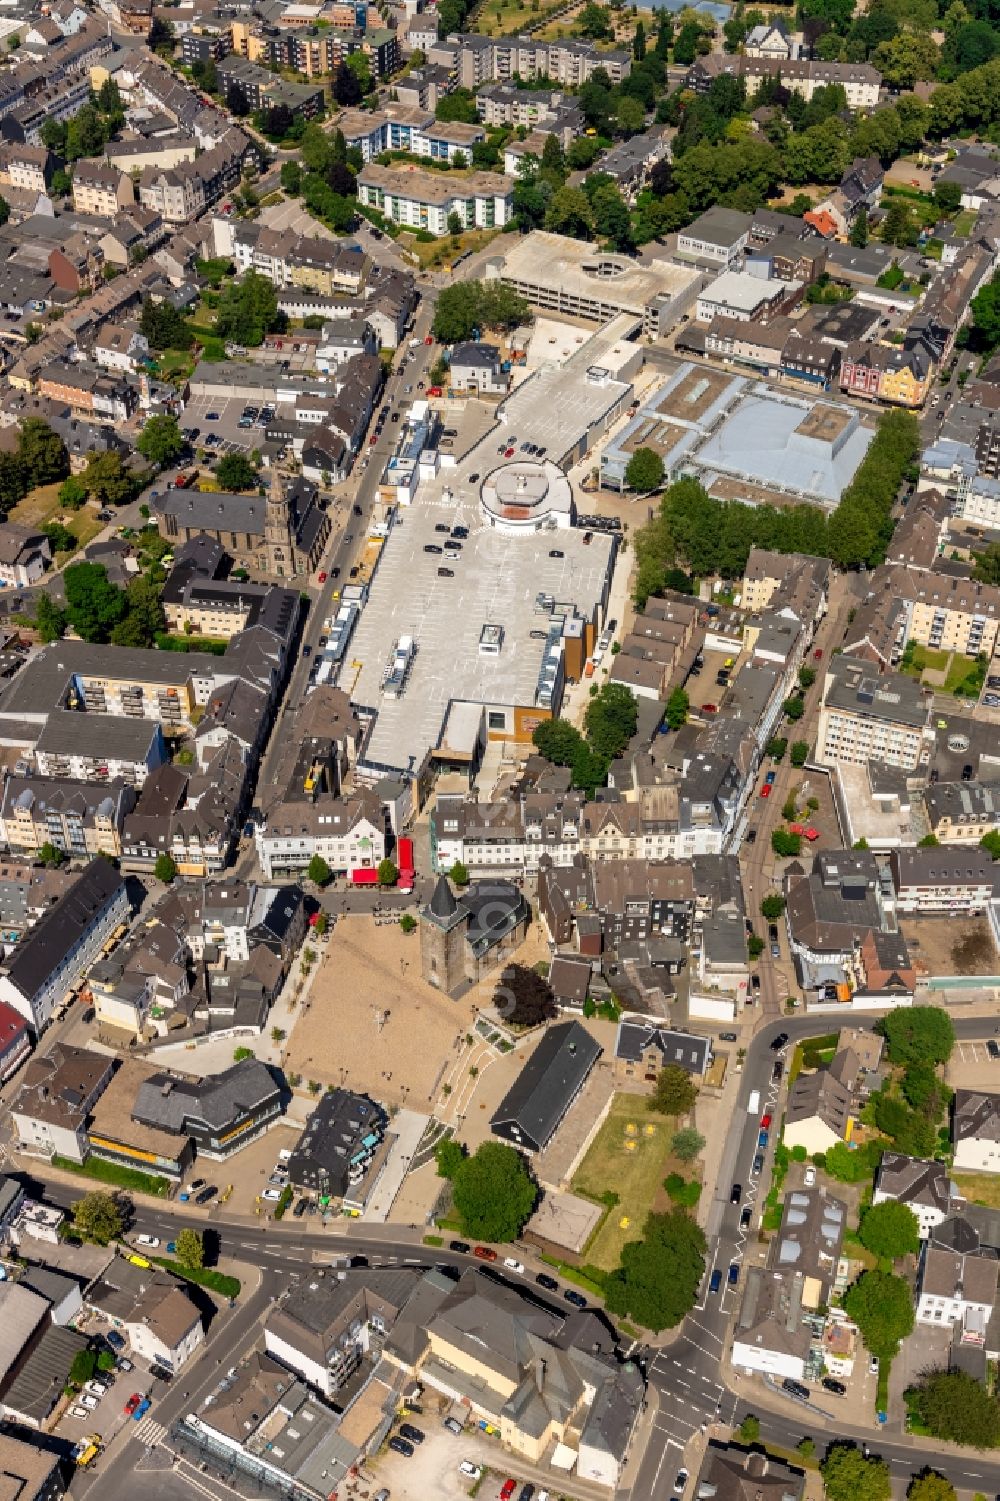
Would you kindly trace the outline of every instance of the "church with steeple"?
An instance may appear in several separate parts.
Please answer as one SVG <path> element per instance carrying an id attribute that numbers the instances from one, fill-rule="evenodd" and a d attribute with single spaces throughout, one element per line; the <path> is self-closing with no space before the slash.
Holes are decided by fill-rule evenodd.
<path id="1" fill-rule="evenodd" d="M 321 507 L 317 487 L 300 476 L 288 477 L 275 465 L 269 471 L 267 496 L 168 488 L 152 505 L 159 533 L 179 546 L 203 535 L 217 542 L 234 564 L 247 570 L 253 577 L 280 580 L 304 579 L 320 566 L 331 530 L 330 515 Z"/>
<path id="2" fill-rule="evenodd" d="M 456 897 L 446 876 L 441 874 L 431 898 L 419 913 L 422 976 L 426 981 L 448 994 L 456 995 L 505 963 L 524 939 L 531 919 L 530 908 L 521 891 L 510 882 L 498 880 L 473 883 Z"/>

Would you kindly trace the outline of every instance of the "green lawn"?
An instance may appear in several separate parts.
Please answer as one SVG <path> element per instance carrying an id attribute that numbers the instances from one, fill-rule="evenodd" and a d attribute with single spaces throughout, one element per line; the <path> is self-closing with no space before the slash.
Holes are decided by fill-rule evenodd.
<path id="1" fill-rule="evenodd" d="M 71 531 L 82 550 L 103 528 L 103 523 L 98 521 L 94 510 L 86 505 L 76 512 L 64 508 L 58 500 L 59 482 L 35 488 L 10 511 L 10 521 L 32 528 L 39 528 L 52 521 L 59 521 Z M 55 554 L 55 563 L 60 564 L 73 554 L 62 552 Z"/>
<path id="2" fill-rule="evenodd" d="M 936 671 L 942 671 L 946 668 L 950 654 L 946 651 L 932 649 L 915 643 L 912 651 L 907 653 L 909 660 L 905 658 L 901 664 L 902 671 L 916 677 L 920 677 L 925 669 Z"/>
<path id="3" fill-rule="evenodd" d="M 954 234 L 966 237 L 970 235 L 977 219 L 977 213 L 972 210 L 964 210 L 958 214 L 953 222 Z"/>
<path id="4" fill-rule="evenodd" d="M 985 668 L 974 659 L 955 653 L 945 681 L 945 691 L 960 696 L 977 697 L 985 677 Z M 972 680 L 966 688 L 962 687 L 971 676 Z"/>
<path id="5" fill-rule="evenodd" d="M 106 1185 L 160 1197 L 166 1196 L 170 1187 L 169 1180 L 161 1176 L 147 1173 L 92 1156 L 82 1165 L 55 1154 L 52 1159 L 52 1165 L 62 1170 L 95 1180 Z"/>
<path id="6" fill-rule="evenodd" d="M 630 1240 L 640 1239 L 644 1224 L 671 1165 L 669 1145 L 676 1123 L 670 1118 L 648 1112 L 643 1096 L 620 1094 L 613 1100 L 610 1112 L 574 1178 L 573 1190 L 600 1202 L 609 1191 L 617 1195 L 618 1202 L 609 1211 L 586 1252 L 587 1260 L 603 1270 L 610 1271 L 619 1266 L 622 1247 Z"/>
<path id="7" fill-rule="evenodd" d="M 990 1208 L 1000 1208 L 1000 1176 L 989 1173 L 950 1173 L 951 1177 L 956 1184 L 961 1194 L 971 1202 Z"/>

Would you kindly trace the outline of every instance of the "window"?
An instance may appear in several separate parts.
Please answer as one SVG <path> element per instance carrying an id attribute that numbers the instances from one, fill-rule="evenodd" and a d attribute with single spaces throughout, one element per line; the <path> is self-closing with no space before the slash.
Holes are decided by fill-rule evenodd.
<path id="1" fill-rule="evenodd" d="M 491 730 L 501 730 L 506 728 L 507 724 L 507 717 L 505 711 L 490 711 L 488 715 L 488 725 Z"/>

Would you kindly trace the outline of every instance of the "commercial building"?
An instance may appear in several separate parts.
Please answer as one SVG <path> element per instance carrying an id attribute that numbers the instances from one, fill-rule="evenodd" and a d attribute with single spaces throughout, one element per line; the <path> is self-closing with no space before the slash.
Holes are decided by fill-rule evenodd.
<path id="1" fill-rule="evenodd" d="M 172 1174 L 182 1169 L 193 1151 L 196 1156 L 222 1162 L 265 1133 L 283 1111 L 283 1090 L 267 1066 L 255 1059 L 243 1059 L 217 1075 L 200 1078 L 160 1069 L 133 1069 L 113 1093 L 108 1109 L 97 1113 L 90 1136 L 90 1147 L 96 1155 L 132 1164 L 156 1159 L 162 1170 Z"/>
<path id="2" fill-rule="evenodd" d="M 681 257 L 734 271 L 741 265 L 748 243 L 752 220 L 750 215 L 716 205 L 702 213 L 693 223 L 677 233 L 677 254 Z"/>
<path id="3" fill-rule="evenodd" d="M 599 249 L 586 242 L 536 229 L 515 244 L 493 268 L 502 280 L 536 306 L 549 311 L 604 323 L 620 314 L 632 315 L 643 332 L 653 337 L 668 332 L 684 313 L 692 313 L 698 293 L 709 278 L 696 268 L 665 260 L 640 262 Z"/>
<path id="4" fill-rule="evenodd" d="M 509 222 L 513 208 L 513 181 L 505 176 L 489 172 L 471 172 L 461 175 L 439 174 L 412 167 L 385 167 L 369 162 L 358 176 L 359 201 L 377 210 L 392 222 L 440 236 L 449 233 L 449 220 L 455 215 L 463 229 L 504 227 Z"/>
<path id="5" fill-rule="evenodd" d="M 86 1126 L 94 1106 L 111 1080 L 114 1062 L 113 1058 L 56 1042 L 46 1054 L 37 1054 L 28 1062 L 20 1087 L 11 1104 L 11 1115 L 17 1132 L 18 1149 L 30 1155 L 50 1158 L 56 1154 L 82 1164 L 87 1154 Z"/>
<path id="6" fill-rule="evenodd" d="M 568 1021 L 548 1028 L 491 1118 L 490 1129 L 494 1135 L 529 1153 L 540 1152 L 548 1145 L 562 1120 L 585 1083 L 602 1052 L 601 1047 L 579 1021 Z"/>
<path id="7" fill-rule="evenodd" d="M 313 1110 L 288 1163 L 289 1183 L 296 1188 L 312 1190 L 324 1203 L 332 1198 L 342 1200 L 361 1183 L 373 1160 L 384 1135 L 387 1122 L 385 1110 L 368 1098 L 340 1087 L 324 1093 Z"/>
<path id="8" fill-rule="evenodd" d="M 342 1280 L 320 1267 L 312 1280 L 288 1291 L 267 1315 L 264 1334 L 267 1354 L 295 1373 L 329 1401 L 364 1368 L 377 1363 L 383 1339 L 391 1331 L 415 1291 L 417 1276 L 407 1269 L 372 1269 Z"/>
<path id="9" fill-rule="evenodd" d="M 895 890 L 895 904 L 898 912 L 921 914 L 958 912 L 983 913 L 1000 892 L 1000 875 L 987 852 L 978 848 L 973 850 L 951 847 L 929 848 L 896 849 L 892 852 L 889 863 Z"/>
<path id="10" fill-rule="evenodd" d="M 802 282 L 766 279 L 750 272 L 726 270 L 699 293 L 696 306 L 696 316 L 699 321 L 709 323 L 718 316 L 740 322 L 765 323 L 778 314 L 786 312 L 794 306 L 802 290 Z"/>
<path id="11" fill-rule="evenodd" d="M 825 676 L 815 758 L 823 765 L 866 765 L 870 760 L 912 771 L 917 767 L 927 741 L 931 705 L 917 679 L 899 673 L 877 674 L 870 662 L 843 654 L 832 659 Z"/>
<path id="12" fill-rule="evenodd" d="M 70 996 L 107 945 L 125 928 L 131 911 L 124 880 L 109 860 L 99 857 L 92 860 L 61 899 L 45 913 L 0 965 L 0 999 L 24 1016 L 36 1033 L 41 1031 Z"/>

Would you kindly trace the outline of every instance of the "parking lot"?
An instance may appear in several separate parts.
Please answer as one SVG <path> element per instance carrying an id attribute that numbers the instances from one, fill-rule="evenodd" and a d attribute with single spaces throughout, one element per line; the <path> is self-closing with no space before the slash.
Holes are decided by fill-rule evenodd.
<path id="1" fill-rule="evenodd" d="M 136 1436 L 150 1444 L 158 1442 L 164 1430 L 156 1416 L 156 1401 L 166 1390 L 165 1384 L 151 1377 L 147 1363 L 138 1358 L 123 1335 L 116 1335 L 125 1343 L 121 1356 L 133 1369 L 118 1369 L 109 1372 L 97 1371 L 93 1379 L 75 1399 L 69 1402 L 58 1427 L 59 1436 L 73 1445 L 90 1435 L 99 1435 L 101 1443 L 106 1446 L 125 1425 L 135 1421 L 132 1412 L 125 1412 L 126 1405 L 136 1407 L 131 1401 L 133 1396 L 151 1398 L 150 1406 L 140 1417 L 135 1426 Z M 77 1321 L 77 1327 L 92 1340 L 107 1336 L 113 1330 L 107 1321 L 95 1315 L 85 1316 Z M 100 1386 L 108 1388 L 102 1396 L 97 1393 Z"/>
<path id="2" fill-rule="evenodd" d="M 198 429 L 198 436 L 193 440 L 199 448 L 205 448 L 215 457 L 220 457 L 229 452 L 247 453 L 263 445 L 265 438 L 264 428 L 257 424 L 245 429 L 238 425 L 247 405 L 261 407 L 261 401 L 248 402 L 242 398 L 228 399 L 195 395 L 188 403 L 181 419 L 181 427 L 189 436 Z M 213 437 L 217 441 L 209 447 L 206 440 Z M 214 414 L 210 421 L 208 413 Z"/>
<path id="3" fill-rule="evenodd" d="M 279 1186 L 269 1184 L 268 1180 L 279 1161 L 279 1152 L 293 1150 L 298 1140 L 299 1131 L 282 1122 L 242 1150 L 233 1161 L 218 1164 L 205 1158 L 198 1159 L 180 1189 L 180 1193 L 191 1192 L 191 1185 L 201 1180 L 217 1191 L 204 1207 L 209 1224 L 220 1205 L 225 1205 L 230 1213 L 245 1214 L 273 1212 L 274 1200 L 263 1200 L 264 1192 Z"/>
<path id="4" fill-rule="evenodd" d="M 477 1428 L 469 1428 L 461 1435 L 454 1435 L 443 1427 L 441 1415 L 433 1405 L 439 1400 L 432 1392 L 425 1395 L 423 1412 L 408 1419 L 425 1433 L 424 1442 L 415 1446 L 412 1458 L 385 1449 L 371 1465 L 379 1486 L 387 1487 L 394 1501 L 424 1501 L 431 1495 L 442 1501 L 464 1501 L 476 1484 L 475 1479 L 460 1474 L 459 1465 L 464 1459 L 482 1467 L 484 1472 L 476 1492 L 481 1501 L 500 1501 L 501 1490 L 508 1479 L 516 1480 L 513 1501 L 517 1500 L 524 1482 L 517 1478 L 517 1471 L 506 1466 L 498 1439 L 492 1439 Z M 558 1488 L 548 1487 L 551 1501 L 559 1496 Z M 533 1498 L 537 1501 L 539 1489 L 536 1485 Z"/>

